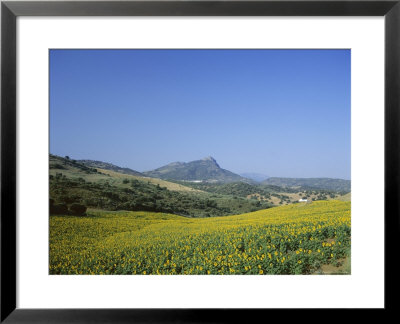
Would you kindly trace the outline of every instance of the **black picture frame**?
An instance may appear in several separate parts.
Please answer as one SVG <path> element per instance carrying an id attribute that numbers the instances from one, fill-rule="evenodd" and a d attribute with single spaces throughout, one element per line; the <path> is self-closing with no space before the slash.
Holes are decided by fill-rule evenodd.
<path id="1" fill-rule="evenodd" d="M 16 19 L 20 16 L 384 16 L 385 22 L 385 192 L 385 311 L 394 310 L 397 306 L 395 294 L 399 283 L 398 276 L 395 272 L 394 257 L 398 254 L 397 245 L 393 240 L 399 237 L 400 219 L 399 169 L 400 145 L 399 137 L 400 115 L 400 0 L 343 1 L 327 0 L 302 1 L 298 0 L 222 1 L 166 1 L 1 1 L 1 243 L 1 322 L 10 323 L 124 323 L 161 322 L 165 323 L 220 322 L 234 322 L 242 315 L 250 316 L 254 319 L 264 314 L 268 309 L 217 309 L 211 310 L 191 309 L 16 309 L 17 292 L 16 287 L 16 192 L 17 188 L 16 179 L 16 112 Z"/>

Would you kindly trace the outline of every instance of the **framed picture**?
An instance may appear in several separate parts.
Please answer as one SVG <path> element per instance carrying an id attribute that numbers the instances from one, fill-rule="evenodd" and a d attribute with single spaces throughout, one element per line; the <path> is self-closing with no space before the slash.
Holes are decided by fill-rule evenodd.
<path id="1" fill-rule="evenodd" d="M 239 312 L 262 313 L 273 308 L 393 308 L 395 302 L 389 296 L 398 282 L 394 274 L 395 237 L 399 235 L 398 217 L 399 111 L 400 4 L 396 1 L 92 1 L 3 1 L 1 7 L 2 44 L 1 147 L 1 322 L 159 322 L 234 321 Z"/>

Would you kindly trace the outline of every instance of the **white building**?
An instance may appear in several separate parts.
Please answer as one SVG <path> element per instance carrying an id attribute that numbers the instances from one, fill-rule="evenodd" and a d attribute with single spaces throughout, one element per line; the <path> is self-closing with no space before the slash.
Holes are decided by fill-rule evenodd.
<path id="1" fill-rule="evenodd" d="M 305 199 L 299 199 L 299 202 L 307 202 L 309 200 Z"/>

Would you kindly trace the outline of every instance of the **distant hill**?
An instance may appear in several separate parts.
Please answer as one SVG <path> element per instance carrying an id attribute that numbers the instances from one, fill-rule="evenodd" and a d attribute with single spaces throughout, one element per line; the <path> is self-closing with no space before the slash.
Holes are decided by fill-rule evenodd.
<path id="1" fill-rule="evenodd" d="M 250 180 L 227 170 L 221 168 L 213 157 L 209 156 L 200 160 L 193 161 L 185 163 L 186 162 L 174 162 L 151 171 L 143 172 L 144 175 L 157 178 L 187 181 L 224 182 L 224 183 L 241 181 L 248 182 Z"/>
<path id="2" fill-rule="evenodd" d="M 251 195 L 264 196 L 262 197 L 270 198 L 272 193 L 279 193 L 283 192 L 287 193 L 289 191 L 294 193 L 297 192 L 296 190 L 286 189 L 276 186 L 271 186 L 241 182 L 219 183 L 199 182 L 201 183 L 178 181 L 180 180 L 173 180 L 180 184 L 199 190 L 211 193 L 222 195 L 229 195 L 239 197 L 247 197 Z"/>
<path id="3" fill-rule="evenodd" d="M 269 176 L 263 174 L 257 173 L 241 173 L 240 175 L 243 177 L 253 180 L 257 182 L 261 182 L 269 178 Z"/>
<path id="4" fill-rule="evenodd" d="M 92 160 L 77 160 L 78 163 L 85 165 L 92 168 L 96 168 L 108 170 L 125 174 L 133 175 L 138 176 L 143 176 L 143 174 L 137 171 L 127 168 L 120 167 L 110 163 L 100 161 Z"/>
<path id="5" fill-rule="evenodd" d="M 286 188 L 312 189 L 332 190 L 339 192 L 351 192 L 351 181 L 349 180 L 329 178 L 286 178 L 272 177 L 263 181 L 262 184 L 270 185 L 274 185 Z"/>
<path id="6" fill-rule="evenodd" d="M 50 175 L 53 172 L 62 170 L 64 172 L 68 172 L 71 170 L 75 170 L 76 173 L 87 175 L 96 174 L 99 172 L 93 167 L 79 163 L 75 160 L 68 157 L 65 157 L 65 158 L 51 154 L 49 154 L 49 165 Z"/>

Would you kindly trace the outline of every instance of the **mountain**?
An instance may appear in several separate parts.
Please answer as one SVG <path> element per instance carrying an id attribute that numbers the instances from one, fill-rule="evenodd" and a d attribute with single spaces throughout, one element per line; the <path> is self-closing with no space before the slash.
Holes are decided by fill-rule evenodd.
<path id="1" fill-rule="evenodd" d="M 193 161 L 185 163 L 186 162 L 174 162 L 151 171 L 143 172 L 144 175 L 157 178 L 166 179 L 188 181 L 225 182 L 224 183 L 240 181 L 248 182 L 250 180 L 227 170 L 221 168 L 213 157 L 209 156 L 200 160 Z"/>
<path id="2" fill-rule="evenodd" d="M 143 174 L 137 171 L 127 168 L 120 167 L 110 163 L 100 161 L 92 160 L 78 160 L 77 162 L 84 165 L 92 168 L 96 168 L 108 170 L 125 174 L 133 175 L 138 176 L 143 176 Z"/>
<path id="3" fill-rule="evenodd" d="M 243 177 L 248 178 L 257 182 L 261 182 L 269 178 L 269 176 L 263 174 L 257 173 L 241 173 L 240 175 Z"/>
<path id="4" fill-rule="evenodd" d="M 282 187 L 292 188 L 311 189 L 316 189 L 329 190 L 341 192 L 351 192 L 351 181 L 349 180 L 329 178 L 286 178 L 272 177 L 263 181 L 262 184 L 270 185 L 274 185 Z"/>

